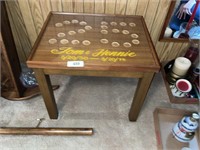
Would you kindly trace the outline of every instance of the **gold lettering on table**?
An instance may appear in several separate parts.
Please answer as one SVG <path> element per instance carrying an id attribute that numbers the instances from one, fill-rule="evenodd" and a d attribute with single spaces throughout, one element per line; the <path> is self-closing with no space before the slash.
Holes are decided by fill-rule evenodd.
<path id="1" fill-rule="evenodd" d="M 60 54 L 75 55 L 83 55 L 85 51 L 83 50 L 75 50 L 70 47 L 68 48 L 62 47 L 58 49 L 52 49 L 51 52 L 53 54 Z"/>
<path id="2" fill-rule="evenodd" d="M 91 54 L 90 53 L 90 51 L 88 50 L 84 53 L 87 55 Z"/>
<path id="3" fill-rule="evenodd" d="M 112 57 L 103 57 L 100 59 L 104 62 L 116 62 L 120 61 L 121 62 L 125 62 L 127 60 L 124 58 L 120 58 L 116 57 L 118 58 Z"/>
<path id="4" fill-rule="evenodd" d="M 86 56 L 77 56 L 65 55 L 67 56 L 62 55 L 61 58 L 63 60 L 74 60 L 72 61 L 80 60 L 87 61 L 89 58 Z"/>
<path id="5" fill-rule="evenodd" d="M 135 57 L 136 55 L 136 53 L 131 51 L 130 50 L 126 52 L 122 51 L 113 51 L 102 49 L 98 50 L 96 51 L 98 52 L 93 53 L 92 56 L 95 57 L 103 56 L 118 57 L 116 56 L 121 57 Z"/>
<path id="6" fill-rule="evenodd" d="M 65 61 L 66 60 L 75 60 L 73 61 L 80 60 L 84 61 L 91 60 L 99 60 L 103 62 L 116 62 L 120 61 L 121 62 L 125 62 L 127 57 L 135 57 L 136 55 L 136 53 L 129 50 L 127 51 L 114 51 L 106 49 L 99 49 L 95 51 L 88 50 L 76 49 L 76 50 L 71 47 L 61 47 L 57 49 L 54 49 L 50 50 L 51 53 L 56 55 L 60 55 L 61 60 Z"/>

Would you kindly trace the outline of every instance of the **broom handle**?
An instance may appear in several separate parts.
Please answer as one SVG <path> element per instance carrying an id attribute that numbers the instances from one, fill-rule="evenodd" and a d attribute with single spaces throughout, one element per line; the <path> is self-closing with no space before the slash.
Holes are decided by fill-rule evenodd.
<path id="1" fill-rule="evenodd" d="M 0 128 L 0 134 L 9 135 L 84 135 L 88 136 L 93 134 L 93 129 L 91 128 L 21 128 L 13 127 L 9 128 L 4 127 Z"/>
<path id="2" fill-rule="evenodd" d="M 188 31 L 194 18 L 199 4 L 200 0 L 198 0 L 196 3 L 195 7 L 190 18 L 186 27 L 186 33 Z"/>

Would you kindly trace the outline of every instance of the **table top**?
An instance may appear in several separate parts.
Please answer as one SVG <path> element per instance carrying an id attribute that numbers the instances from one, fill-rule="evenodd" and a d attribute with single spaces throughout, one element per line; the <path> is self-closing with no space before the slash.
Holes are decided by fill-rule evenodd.
<path id="1" fill-rule="evenodd" d="M 87 14 L 55 12 L 50 12 L 33 47 L 29 58 L 26 64 L 31 68 L 61 69 L 89 70 L 122 71 L 147 71 L 158 72 L 160 68 L 160 64 L 149 34 L 144 20 L 142 16 L 124 15 Z"/>

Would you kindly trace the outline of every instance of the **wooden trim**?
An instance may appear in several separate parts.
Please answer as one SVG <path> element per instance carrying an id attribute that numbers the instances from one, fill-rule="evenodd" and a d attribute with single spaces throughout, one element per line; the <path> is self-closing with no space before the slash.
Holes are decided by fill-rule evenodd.
<path id="1" fill-rule="evenodd" d="M 93 134 L 93 128 L 25 128 L 13 127 L 7 128 L 3 127 L 1 128 L 0 129 L 0 134 L 7 135 L 80 135 L 89 136 Z"/>
<path id="2" fill-rule="evenodd" d="M 44 23 L 40 33 L 38 36 L 37 40 L 35 41 L 34 46 L 33 46 L 30 54 L 28 60 L 32 58 L 33 54 L 35 53 L 35 49 L 36 49 L 39 42 L 43 33 L 44 33 L 46 27 L 50 19 L 49 19 L 52 14 L 52 12 L 50 12 L 47 17 L 46 21 Z"/>
<path id="3" fill-rule="evenodd" d="M 182 42 L 186 43 L 185 42 L 189 43 L 189 40 L 188 39 L 180 38 L 166 38 L 162 37 L 162 39 L 160 35 L 159 40 L 159 41 L 164 42 L 171 42 L 184 43 Z M 164 26 L 163 29 L 161 30 L 164 30 Z"/>
<path id="4" fill-rule="evenodd" d="M 53 74 L 57 75 L 55 74 L 61 74 L 73 76 L 92 76 L 103 77 L 101 76 L 108 77 L 128 77 L 132 78 L 134 76 L 136 78 L 142 78 L 144 73 L 140 72 L 123 72 L 123 73 L 116 71 L 89 71 L 89 70 L 87 71 L 83 70 L 85 71 L 77 70 L 63 70 L 57 69 L 59 70 L 53 69 L 54 70 L 50 69 L 44 69 L 44 73 L 47 74 L 53 75 Z"/>
<path id="5" fill-rule="evenodd" d="M 187 42 L 190 40 L 181 38 L 180 39 L 170 38 L 165 38 L 164 35 L 166 29 L 169 23 L 170 19 L 175 7 L 176 3 L 176 1 L 172 0 L 169 7 L 169 10 L 166 16 L 164 24 L 162 28 L 161 33 L 159 37 L 159 41 L 164 42 Z"/>
<path id="6" fill-rule="evenodd" d="M 176 2 L 177 1 L 171 1 L 168 12 L 165 19 L 164 25 L 163 25 L 159 39 L 159 41 L 163 39 L 166 27 L 167 27 L 171 17 L 171 15 L 174 9 Z"/>
<path id="7" fill-rule="evenodd" d="M 155 133 L 156 134 L 157 146 L 158 150 L 163 150 L 162 142 L 160 132 L 160 127 L 158 123 L 157 123 L 159 120 L 158 115 L 159 111 L 162 111 L 162 109 L 158 108 L 156 108 L 153 113 L 154 119 Z"/>
<path id="8" fill-rule="evenodd" d="M 1 4 L 1 31 L 3 42 L 5 46 L 6 51 L 2 50 L 2 51 L 4 55 L 8 61 L 9 65 L 8 64 L 10 71 L 11 69 L 12 75 L 12 80 L 15 88 L 18 94 L 18 96 L 22 96 L 26 88 L 24 87 L 20 81 L 21 68 L 19 59 L 17 53 L 13 37 L 10 25 L 6 8 L 5 1 L 2 1 Z"/>
<path id="9" fill-rule="evenodd" d="M 153 54 L 153 55 L 155 58 L 155 60 L 159 60 L 157 53 L 156 53 L 154 45 L 151 38 L 149 37 L 151 37 L 146 24 L 144 19 L 141 15 L 142 19 L 143 26 L 146 27 L 144 29 L 146 30 L 145 34 L 149 34 L 145 37 L 147 37 L 149 42 L 147 43 L 153 43 L 148 45 L 151 47 Z M 156 65 L 159 65 L 161 69 L 161 66 L 160 61 L 155 62 L 158 64 Z"/>

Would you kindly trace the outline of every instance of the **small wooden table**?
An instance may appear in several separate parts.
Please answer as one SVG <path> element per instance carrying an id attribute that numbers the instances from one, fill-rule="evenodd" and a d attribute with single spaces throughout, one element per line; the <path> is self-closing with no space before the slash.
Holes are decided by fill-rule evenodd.
<path id="1" fill-rule="evenodd" d="M 136 121 L 146 96 L 152 80 L 155 73 L 160 70 L 160 64 L 149 34 L 144 20 L 142 16 L 127 16 L 117 15 L 89 14 L 67 13 L 51 12 L 48 16 L 38 37 L 27 62 L 27 65 L 31 68 L 33 68 L 48 112 L 51 119 L 58 119 L 58 112 L 57 107 L 51 86 L 49 75 L 56 74 L 62 74 L 72 76 L 87 76 L 110 77 L 118 77 L 139 78 L 139 80 L 133 101 L 130 108 L 129 117 L 129 121 Z"/>

